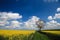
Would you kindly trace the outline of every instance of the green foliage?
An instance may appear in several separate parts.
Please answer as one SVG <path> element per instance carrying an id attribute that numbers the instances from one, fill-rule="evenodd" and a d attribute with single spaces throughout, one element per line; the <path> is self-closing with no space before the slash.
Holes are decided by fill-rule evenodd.
<path id="1" fill-rule="evenodd" d="M 28 36 L 24 35 L 20 34 L 22 35 L 17 35 L 12 37 L 12 40 L 27 40 Z"/>
<path id="2" fill-rule="evenodd" d="M 9 37 L 7 37 L 0 35 L 0 40 L 9 40 Z"/>
<path id="3" fill-rule="evenodd" d="M 37 32 L 36 31 L 34 35 L 33 33 L 33 36 L 31 40 L 49 40 L 47 36 L 39 33 Z"/>

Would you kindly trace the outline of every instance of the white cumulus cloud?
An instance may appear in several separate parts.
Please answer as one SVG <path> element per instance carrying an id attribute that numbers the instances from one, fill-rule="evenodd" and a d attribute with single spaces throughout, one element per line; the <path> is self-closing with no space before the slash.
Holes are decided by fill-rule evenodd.
<path id="1" fill-rule="evenodd" d="M 18 19 L 23 17 L 17 13 L 13 13 L 11 12 L 7 14 L 8 18 L 11 19 Z"/>
<path id="2" fill-rule="evenodd" d="M 36 21 L 40 20 L 38 19 L 41 19 L 36 16 L 33 16 L 25 22 L 25 25 L 26 27 L 34 29 L 35 28 L 36 29 L 37 28 Z"/>
<path id="3" fill-rule="evenodd" d="M 60 19 L 60 13 L 56 13 L 54 17 L 54 19 Z"/>
<path id="4" fill-rule="evenodd" d="M 45 28 L 48 29 L 60 29 L 60 22 L 58 21 L 59 19 L 60 21 L 60 12 L 59 14 L 60 8 L 57 8 L 57 12 L 59 12 L 54 14 L 56 15 L 52 16 L 48 16 L 48 20 L 50 21 L 46 22 Z M 56 20 L 56 19 L 57 19 L 57 20 Z"/>
<path id="5" fill-rule="evenodd" d="M 8 12 L 0 12 L 0 29 L 2 25 L 3 27 L 1 28 L 5 29 L 3 28 L 12 29 L 38 29 L 36 24 L 36 20 L 37 22 L 40 18 L 36 16 L 34 16 L 30 17 L 27 21 L 23 22 L 16 20 L 19 19 L 21 20 L 22 17 L 23 16 L 18 13 Z"/>
<path id="6" fill-rule="evenodd" d="M 57 12 L 60 12 L 60 8 L 57 8 Z"/>
<path id="7" fill-rule="evenodd" d="M 60 19 L 60 15 L 59 11 L 60 13 L 60 8 L 57 8 L 57 12 L 59 12 L 54 14 L 56 15 L 52 16 L 48 16 L 48 19 L 51 20 L 56 19 Z"/>
<path id="8" fill-rule="evenodd" d="M 60 27 L 60 23 L 56 22 L 58 21 L 52 20 L 48 22 L 46 22 L 45 30 L 46 29 L 59 29 Z"/>
<path id="9" fill-rule="evenodd" d="M 8 28 L 15 28 L 20 27 L 20 22 L 18 21 L 11 21 L 11 22 L 10 26 L 5 26 Z"/>
<path id="10" fill-rule="evenodd" d="M 52 20 L 53 19 L 52 16 L 48 16 L 48 20 Z"/>
<path id="11" fill-rule="evenodd" d="M 5 26 L 5 25 L 7 21 L 7 19 L 6 12 L 0 12 L 0 26 Z M 4 15 L 4 13 L 5 13 L 5 14 Z"/>
<path id="12" fill-rule="evenodd" d="M 6 27 L 4 26 L 8 27 L 12 27 L 12 28 L 20 26 L 18 25 L 20 24 L 22 23 L 20 23 L 15 19 L 19 19 L 22 18 L 22 15 L 19 15 L 19 13 L 15 13 L 9 12 L 0 12 L 0 28 L 2 26 Z M 17 21 L 15 21 L 11 20 L 13 19 Z M 10 20 L 12 21 L 7 21 Z M 7 25 L 9 26 L 6 26 Z"/>

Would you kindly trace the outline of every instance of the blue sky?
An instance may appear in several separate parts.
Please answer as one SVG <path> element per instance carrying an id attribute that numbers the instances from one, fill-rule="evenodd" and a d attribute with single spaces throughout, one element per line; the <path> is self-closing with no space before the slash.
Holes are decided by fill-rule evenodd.
<path id="1" fill-rule="evenodd" d="M 60 7 L 60 3 L 59 2 L 55 2 L 51 3 L 53 2 L 48 3 L 50 2 L 45 2 L 42 0 L 0 0 L 0 11 L 5 11 L 9 12 L 9 11 L 13 12 L 17 12 L 23 15 L 24 19 L 23 17 L 24 22 L 29 16 L 35 15 L 41 18 L 41 19 L 46 21 L 48 16 L 50 15 L 54 15 L 54 13 L 55 13 L 57 8 Z M 25 18 L 25 16 L 26 16 L 26 17 Z"/>
<path id="2" fill-rule="evenodd" d="M 50 0 L 51 1 L 47 0 L 46 1 L 44 0 L 0 0 L 0 12 L 9 12 L 18 13 L 23 16 L 23 17 L 21 21 L 24 22 L 28 20 L 31 16 L 36 16 L 40 18 L 40 19 L 45 21 L 48 22 L 49 20 L 48 21 L 48 16 L 54 16 L 55 14 L 56 12 L 57 14 L 57 8 L 59 8 L 60 6 L 60 1 L 59 0 L 55 1 L 57 0 L 54 1 Z M 21 19 L 18 20 L 19 22 L 20 20 Z"/>

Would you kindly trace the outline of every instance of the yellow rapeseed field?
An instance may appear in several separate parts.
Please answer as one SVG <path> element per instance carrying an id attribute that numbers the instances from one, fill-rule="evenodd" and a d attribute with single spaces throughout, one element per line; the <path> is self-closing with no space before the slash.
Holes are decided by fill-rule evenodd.
<path id="1" fill-rule="evenodd" d="M 34 30 L 0 30 L 0 35 L 10 35 L 8 36 L 15 35 L 20 35 L 18 34 L 28 35 L 35 32 Z"/>
<path id="2" fill-rule="evenodd" d="M 60 35 L 60 31 L 43 31 L 43 32 L 55 34 Z"/>

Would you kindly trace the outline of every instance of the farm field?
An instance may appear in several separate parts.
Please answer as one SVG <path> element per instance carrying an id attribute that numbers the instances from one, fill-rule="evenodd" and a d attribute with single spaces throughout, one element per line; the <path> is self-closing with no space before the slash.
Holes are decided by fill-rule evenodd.
<path id="1" fill-rule="evenodd" d="M 42 30 L 40 33 L 34 30 L 0 30 L 0 40 L 60 40 L 60 31 L 54 30 L 55 31 L 49 30 Z"/>
<path id="2" fill-rule="evenodd" d="M 29 36 L 36 31 L 32 30 L 0 30 L 0 40 L 28 40 Z"/>
<path id="3" fill-rule="evenodd" d="M 47 38 L 48 36 L 50 40 L 60 40 L 60 30 L 43 30 L 42 33 L 43 34 L 47 36 Z"/>
<path id="4" fill-rule="evenodd" d="M 45 35 L 39 33 L 34 30 L 0 30 L 0 40 L 41 40 L 39 39 L 44 40 L 48 40 L 48 37 Z"/>
<path id="5" fill-rule="evenodd" d="M 53 34 L 60 35 L 60 31 L 49 31 L 45 30 L 47 31 L 41 31 L 44 32 Z"/>
<path id="6" fill-rule="evenodd" d="M 0 35 L 10 35 L 8 36 L 15 35 L 20 35 L 18 34 L 28 35 L 35 32 L 34 30 L 0 30 Z"/>

